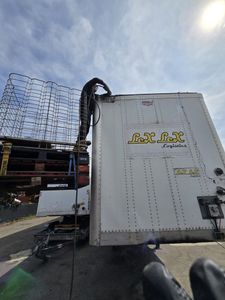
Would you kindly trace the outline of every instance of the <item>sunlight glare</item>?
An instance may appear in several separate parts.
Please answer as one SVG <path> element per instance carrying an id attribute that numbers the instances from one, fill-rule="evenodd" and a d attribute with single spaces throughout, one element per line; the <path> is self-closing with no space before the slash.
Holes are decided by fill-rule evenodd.
<path id="1" fill-rule="evenodd" d="M 206 31 L 210 31 L 216 28 L 216 27 L 223 26 L 225 14 L 225 2 L 224 0 L 220 0 L 218 1 L 214 1 L 209 4 L 205 9 L 202 14 L 200 23 L 202 28 Z"/>

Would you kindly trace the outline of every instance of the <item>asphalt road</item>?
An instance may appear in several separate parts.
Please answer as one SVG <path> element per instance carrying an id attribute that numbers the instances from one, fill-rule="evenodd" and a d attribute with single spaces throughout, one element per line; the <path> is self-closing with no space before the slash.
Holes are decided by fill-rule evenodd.
<path id="1" fill-rule="evenodd" d="M 45 299 L 52 300 L 56 300 L 69 299 L 69 295 L 71 279 L 72 264 L 73 244 L 69 242 L 66 246 L 54 253 L 48 262 L 44 262 L 32 256 L 20 261 L 20 254 L 18 254 L 18 259 L 10 260 L 10 255 L 20 252 L 22 256 L 33 247 L 33 235 L 43 229 L 43 225 L 39 225 L 4 237 L 0 239 L 0 266 L 5 274 L 1 276 L 0 281 L 0 299 L 4 300 L 25 299 L 41 300 Z M 143 295 L 141 281 L 143 267 L 151 261 L 158 260 L 154 253 L 146 247 L 142 247 L 122 248 L 118 251 L 109 247 L 92 247 L 87 244 L 77 245 L 75 253 L 75 267 L 73 289 L 73 299 L 81 300 L 144 300 Z M 4 272 L 3 266 L 10 266 L 11 270 Z"/>

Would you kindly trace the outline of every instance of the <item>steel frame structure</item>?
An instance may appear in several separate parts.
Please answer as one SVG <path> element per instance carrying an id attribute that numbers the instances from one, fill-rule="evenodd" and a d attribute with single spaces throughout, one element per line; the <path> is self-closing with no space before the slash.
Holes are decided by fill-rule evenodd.
<path id="1" fill-rule="evenodd" d="M 11 73 L 7 81 L 0 103 L 0 136 L 7 136 L 13 138 L 19 138 L 36 140 L 51 141 L 55 144 L 58 143 L 63 148 L 68 148 L 68 145 L 62 144 L 60 143 L 75 143 L 79 130 L 79 108 L 80 90 L 75 88 L 71 88 L 57 84 L 51 81 L 45 81 L 15 73 Z"/>

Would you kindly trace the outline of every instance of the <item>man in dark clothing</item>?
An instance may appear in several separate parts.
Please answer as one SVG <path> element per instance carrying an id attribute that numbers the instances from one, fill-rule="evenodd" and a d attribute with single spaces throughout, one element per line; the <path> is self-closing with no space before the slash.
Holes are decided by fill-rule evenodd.
<path id="1" fill-rule="evenodd" d="M 85 84 L 83 88 L 81 93 L 80 104 L 80 121 L 81 121 L 80 125 L 79 134 L 77 139 L 77 143 L 85 144 L 86 142 L 86 137 L 88 133 L 90 128 L 91 116 L 94 112 L 95 104 L 95 93 L 97 90 L 98 85 L 100 85 L 108 92 L 104 95 L 110 96 L 111 92 L 109 88 L 106 83 L 102 80 L 98 78 L 93 78 Z"/>

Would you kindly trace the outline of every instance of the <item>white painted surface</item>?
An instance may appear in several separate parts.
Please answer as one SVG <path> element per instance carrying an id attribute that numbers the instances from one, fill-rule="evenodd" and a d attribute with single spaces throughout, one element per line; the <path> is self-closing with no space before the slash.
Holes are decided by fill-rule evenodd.
<path id="1" fill-rule="evenodd" d="M 212 239 L 212 225 L 210 220 L 203 220 L 197 199 L 198 196 L 211 196 L 216 195 L 216 185 L 225 187 L 225 176 L 215 176 L 214 168 L 220 167 L 225 171 L 225 158 L 223 149 L 209 115 L 201 94 L 195 93 L 175 93 L 170 94 L 128 95 L 114 97 L 115 102 L 99 101 L 102 116 L 93 131 L 92 176 L 91 234 L 89 242 L 93 245 L 112 245 L 135 244 L 146 242 L 149 238 L 179 241 L 190 239 Z M 220 226 L 224 231 L 224 219 Z M 225 200 L 225 196 L 220 196 L 220 200 Z M 225 215 L 225 210 L 223 205 L 222 208 Z"/>
<path id="2" fill-rule="evenodd" d="M 76 190 L 50 190 L 48 191 L 41 191 L 37 211 L 37 216 L 51 216 L 55 215 L 57 216 L 70 215 L 74 214 L 74 210 L 76 195 Z M 89 214 L 89 186 L 78 189 L 78 215 L 85 215 Z"/>

